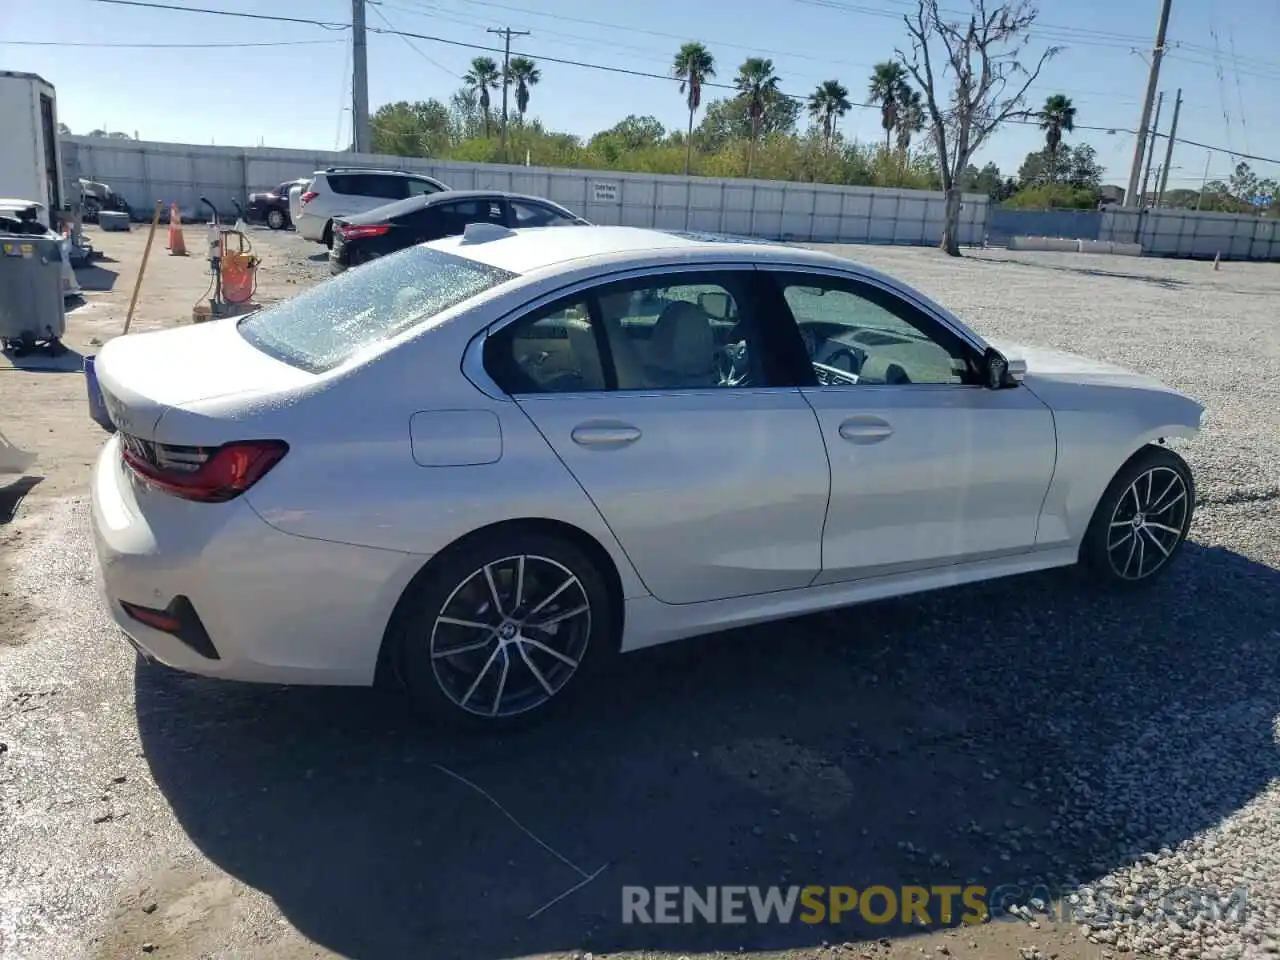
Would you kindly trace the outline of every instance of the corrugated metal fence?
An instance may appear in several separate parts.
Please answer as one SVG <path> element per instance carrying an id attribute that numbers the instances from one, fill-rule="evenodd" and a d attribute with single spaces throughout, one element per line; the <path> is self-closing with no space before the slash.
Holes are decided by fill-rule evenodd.
<path id="1" fill-rule="evenodd" d="M 1140 243 L 1145 254 L 1211 259 L 1219 253 L 1223 259 L 1280 260 L 1280 220 L 1247 215 L 1174 209 L 1144 210 L 1115 209 L 1102 211 L 1098 239 Z"/>
<path id="2" fill-rule="evenodd" d="M 184 214 L 195 214 L 199 197 L 206 196 L 225 214 L 234 213 L 233 198 L 243 203 L 250 192 L 267 190 L 283 182 L 338 164 L 404 169 L 433 176 L 457 189 L 502 189 L 547 197 L 598 223 L 726 233 L 786 240 L 931 245 L 941 241 L 945 202 L 941 193 L 771 181 L 741 180 L 468 163 L 410 158 L 263 148 L 235 148 L 64 136 L 63 153 L 80 175 L 107 183 L 136 207 L 146 208 L 157 200 L 177 203 Z M 966 195 L 961 213 L 960 243 L 974 245 L 983 241 L 989 200 L 983 195 Z"/>

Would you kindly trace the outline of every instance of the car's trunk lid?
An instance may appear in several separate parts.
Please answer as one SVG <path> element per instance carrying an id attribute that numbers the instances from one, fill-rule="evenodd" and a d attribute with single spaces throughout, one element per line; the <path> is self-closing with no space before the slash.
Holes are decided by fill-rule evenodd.
<path id="1" fill-rule="evenodd" d="M 159 427 L 168 412 L 216 398 L 273 394 L 313 382 L 314 376 L 272 358 L 247 342 L 237 329 L 236 317 L 171 330 L 122 336 L 107 343 L 94 358 L 94 370 L 110 419 L 121 433 L 142 440 L 198 444 L 216 443 L 239 438 L 217 436 L 218 424 L 210 422 L 197 429 L 187 422 L 184 436 L 173 437 Z"/>

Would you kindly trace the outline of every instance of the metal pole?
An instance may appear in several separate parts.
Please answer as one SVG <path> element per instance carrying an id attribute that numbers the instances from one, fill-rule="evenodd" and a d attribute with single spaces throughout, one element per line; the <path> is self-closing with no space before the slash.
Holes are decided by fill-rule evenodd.
<path id="1" fill-rule="evenodd" d="M 1158 208 L 1162 205 L 1168 181 L 1182 101 L 1182 89 L 1178 88 L 1173 115 L 1169 133 L 1162 173 L 1159 179 L 1159 186 L 1155 204 Z"/>
<path id="2" fill-rule="evenodd" d="M 1171 7 L 1171 0 L 1163 0 L 1141 117 L 1139 122 L 1133 160 L 1130 173 L 1126 195 L 1126 205 L 1133 205 L 1132 198 L 1138 189 L 1146 146 L 1147 129 L 1158 86 L 1159 71 L 1164 48 Z"/>
<path id="3" fill-rule="evenodd" d="M 1159 123 L 1163 100 L 1163 92 L 1161 92 L 1155 108 L 1155 118 L 1152 126 L 1151 133 L 1138 200 L 1139 209 L 1146 207 L 1146 194 L 1154 155 Z"/>
<path id="4" fill-rule="evenodd" d="M 1199 193 L 1195 210 L 1200 211 L 1207 182 L 1213 151 L 1207 151 L 1205 169 Z"/>
<path id="5" fill-rule="evenodd" d="M 352 0 L 352 69 L 353 145 L 356 153 L 372 153 L 369 112 L 368 89 L 367 44 L 365 13 L 365 0 Z"/>
<path id="6" fill-rule="evenodd" d="M 504 56 L 501 81 L 502 85 L 502 111 L 501 140 L 503 160 L 509 162 L 508 143 L 508 93 L 510 85 L 510 75 L 509 71 L 510 57 L 510 46 L 512 36 L 528 36 L 530 31 L 514 31 L 509 27 L 504 28 L 489 28 L 487 32 L 502 35 L 504 39 Z"/>

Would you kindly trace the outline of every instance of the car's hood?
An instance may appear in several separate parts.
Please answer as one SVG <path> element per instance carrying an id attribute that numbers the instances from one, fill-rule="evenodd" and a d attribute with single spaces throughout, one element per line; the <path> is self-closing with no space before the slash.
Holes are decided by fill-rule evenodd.
<path id="1" fill-rule="evenodd" d="M 1009 360 L 1023 360 L 1027 366 L 1026 381 L 1049 380 L 1056 382 L 1117 387 L 1126 386 L 1174 393 L 1178 392 L 1156 379 L 1125 367 L 1051 348 L 989 339 L 990 345 L 995 347 Z"/>

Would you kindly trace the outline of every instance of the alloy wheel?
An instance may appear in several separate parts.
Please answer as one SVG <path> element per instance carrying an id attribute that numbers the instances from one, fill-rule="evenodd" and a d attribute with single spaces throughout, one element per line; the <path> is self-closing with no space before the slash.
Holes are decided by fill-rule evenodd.
<path id="1" fill-rule="evenodd" d="M 1186 483 L 1181 473 L 1170 467 L 1157 465 L 1138 475 L 1118 499 L 1108 528 L 1107 553 L 1114 574 L 1125 580 L 1136 581 L 1149 577 L 1169 561 L 1184 535 L 1191 506 Z"/>
<path id="2" fill-rule="evenodd" d="M 456 706 L 477 716 L 493 718 L 510 717 L 536 708 L 550 700 L 572 678 L 584 658 L 591 631 L 591 606 L 583 585 L 571 570 L 550 558 L 533 555 L 517 555 L 490 562 L 465 577 L 447 598 L 433 624 L 429 645 L 432 668 L 439 687 Z"/>

